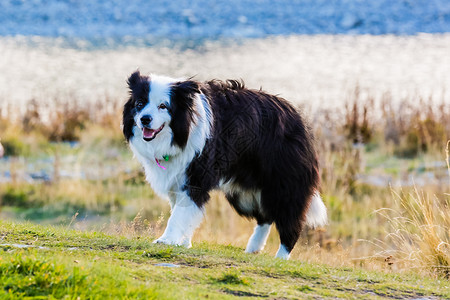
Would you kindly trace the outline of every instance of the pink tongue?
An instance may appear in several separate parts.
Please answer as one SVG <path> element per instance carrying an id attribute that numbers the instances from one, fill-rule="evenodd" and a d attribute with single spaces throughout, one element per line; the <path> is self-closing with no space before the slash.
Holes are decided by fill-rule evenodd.
<path id="1" fill-rule="evenodd" d="M 152 138 L 154 136 L 155 132 L 155 130 L 146 128 L 144 128 L 143 131 L 143 136 L 146 138 Z"/>

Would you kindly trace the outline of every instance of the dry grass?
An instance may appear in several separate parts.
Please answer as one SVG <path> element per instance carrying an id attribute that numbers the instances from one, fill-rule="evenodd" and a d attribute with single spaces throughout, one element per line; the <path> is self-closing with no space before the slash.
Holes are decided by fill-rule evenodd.
<path id="1" fill-rule="evenodd" d="M 430 191 L 426 192 L 415 186 L 411 191 L 396 191 L 392 188 L 392 196 L 394 201 L 389 208 L 381 208 L 376 211 L 388 224 L 387 230 L 388 234 L 382 239 L 374 239 L 371 243 L 377 248 L 381 250 L 371 257 L 366 257 L 366 259 L 372 258 L 385 263 L 391 268 L 396 269 L 417 271 L 439 277 L 450 278 L 450 193 L 440 193 L 439 196 Z M 450 172 L 449 159 L 449 139 L 446 149 L 446 159 L 448 171 Z"/>
<path id="2" fill-rule="evenodd" d="M 447 143 L 446 150 L 446 160 L 447 168 L 449 176 L 449 185 L 450 183 L 450 157 L 449 159 L 450 155 L 450 139 Z"/>
<path id="3" fill-rule="evenodd" d="M 376 257 L 381 257 L 392 265 L 396 263 L 397 267 L 411 269 L 419 269 L 424 272 L 449 278 L 450 272 L 450 198 L 447 196 L 440 199 L 435 196 L 432 197 L 416 189 L 411 193 L 394 194 L 397 208 L 393 209 L 382 209 L 377 211 L 388 221 L 390 232 L 383 241 L 378 240 L 378 245 L 384 250 L 376 254 Z"/>

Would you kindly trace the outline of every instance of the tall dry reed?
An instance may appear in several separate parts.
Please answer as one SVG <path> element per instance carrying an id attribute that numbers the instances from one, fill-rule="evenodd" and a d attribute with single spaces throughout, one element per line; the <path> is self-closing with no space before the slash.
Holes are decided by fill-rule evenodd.
<path id="1" fill-rule="evenodd" d="M 417 269 L 450 279 L 450 194 L 446 193 L 438 196 L 428 194 L 415 187 L 411 193 L 393 192 L 394 202 L 394 208 L 389 209 L 385 208 L 377 211 L 378 214 L 382 215 L 389 224 L 390 232 L 386 237 L 385 241 L 377 241 L 379 246 L 385 249 L 376 255 L 383 257 L 391 264 L 395 263 L 403 267 Z M 450 174 L 449 157 L 449 146 L 450 142 L 448 140 L 446 150 L 446 160 Z"/>

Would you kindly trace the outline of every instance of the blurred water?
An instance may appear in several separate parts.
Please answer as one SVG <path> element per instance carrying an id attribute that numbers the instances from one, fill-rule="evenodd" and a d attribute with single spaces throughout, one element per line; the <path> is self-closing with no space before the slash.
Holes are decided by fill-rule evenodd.
<path id="1" fill-rule="evenodd" d="M 234 38 L 259 38 L 272 35 L 309 34 L 415 34 L 419 32 L 434 33 L 450 32 L 450 3 L 446 0 L 416 0 L 412 1 L 372 0 L 365 1 L 355 0 L 276 0 L 224 0 L 208 1 L 204 0 L 114 1 L 95 0 L 89 1 L 59 1 L 37 0 L 28 1 L 4 0 L 0 2 L 0 35 L 14 36 L 19 35 L 76 38 L 84 38 L 99 44 L 105 39 L 118 43 L 128 42 L 130 37 L 143 39 L 146 44 L 155 44 L 164 39 L 183 41 L 191 40 Z"/>
<path id="2" fill-rule="evenodd" d="M 339 106 L 350 96 L 356 86 L 360 86 L 361 94 L 379 98 L 386 92 L 391 93 L 395 102 L 405 98 L 414 101 L 431 97 L 437 101 L 450 101 L 447 89 L 450 85 L 450 34 L 432 35 L 423 34 L 416 36 L 376 36 L 364 35 L 358 36 L 328 35 L 273 37 L 236 42 L 206 42 L 194 49 L 162 46 L 149 47 L 127 46 L 110 49 L 78 49 L 67 47 L 57 38 L 0 37 L 0 103 L 14 108 L 14 112 L 25 111 L 25 102 L 34 98 L 40 103 L 48 103 L 55 99 L 71 102 L 77 100 L 86 103 L 97 101 L 124 101 L 127 96 L 126 80 L 128 75 L 138 68 L 144 73 L 152 72 L 173 76 L 195 76 L 197 80 L 241 78 L 252 88 L 262 87 L 266 91 L 280 95 L 294 102 L 316 108 L 331 108 Z"/>

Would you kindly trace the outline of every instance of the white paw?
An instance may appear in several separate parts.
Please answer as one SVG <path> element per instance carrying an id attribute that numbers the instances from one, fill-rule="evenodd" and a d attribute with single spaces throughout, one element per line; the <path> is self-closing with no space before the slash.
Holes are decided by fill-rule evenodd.
<path id="1" fill-rule="evenodd" d="M 254 230 L 254 232 L 250 238 L 247 245 L 245 252 L 248 253 L 257 253 L 261 252 L 264 248 L 269 234 L 270 232 L 271 225 L 269 224 L 264 224 L 262 225 L 257 225 Z"/>
<path id="2" fill-rule="evenodd" d="M 290 256 L 290 252 L 286 249 L 288 248 L 282 244 L 281 243 L 278 251 L 275 257 L 277 258 L 286 259 L 284 260 L 289 260 Z"/>
<path id="3" fill-rule="evenodd" d="M 191 248 L 192 246 L 191 239 L 189 238 L 185 238 L 182 243 L 181 245 L 187 248 Z"/>
<path id="4" fill-rule="evenodd" d="M 263 250 L 264 246 L 265 245 L 252 244 L 248 244 L 245 251 L 247 253 L 256 253 L 254 254 L 261 252 Z"/>
<path id="5" fill-rule="evenodd" d="M 171 240 L 167 238 L 163 237 L 161 237 L 157 239 L 152 242 L 155 243 L 163 244 L 177 246 L 175 245 L 179 245 L 181 244 L 177 241 Z"/>

